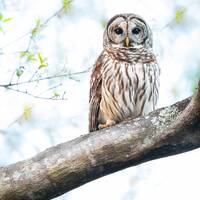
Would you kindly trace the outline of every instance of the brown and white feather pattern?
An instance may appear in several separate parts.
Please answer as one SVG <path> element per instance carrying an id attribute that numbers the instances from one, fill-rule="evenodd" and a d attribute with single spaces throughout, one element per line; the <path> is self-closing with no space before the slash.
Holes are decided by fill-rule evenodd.
<path id="1" fill-rule="evenodd" d="M 158 97 L 159 79 L 160 70 L 155 57 L 151 50 L 142 47 L 140 48 L 104 48 L 103 52 L 97 61 L 93 71 L 91 79 L 90 100 L 90 112 L 89 116 L 90 120 L 89 128 L 90 132 L 98 129 L 98 125 L 110 121 L 119 122 L 130 117 L 135 117 L 146 114 L 155 109 Z"/>

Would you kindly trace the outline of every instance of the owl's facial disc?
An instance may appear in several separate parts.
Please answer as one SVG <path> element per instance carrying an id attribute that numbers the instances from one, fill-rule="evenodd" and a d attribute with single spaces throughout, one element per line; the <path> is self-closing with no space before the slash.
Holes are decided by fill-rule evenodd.
<path id="1" fill-rule="evenodd" d="M 108 22 L 106 34 L 107 39 L 105 43 L 104 44 L 114 47 L 124 47 L 128 48 L 133 47 L 139 47 L 144 46 L 147 48 L 152 47 L 152 37 L 151 32 L 148 26 L 142 18 L 133 14 L 123 14 L 121 15 L 117 15 L 115 16 Z"/>
<path id="2" fill-rule="evenodd" d="M 127 29 L 129 40 L 130 38 L 130 46 L 136 47 L 139 46 L 144 45 L 146 40 L 148 36 L 148 31 L 147 27 L 145 23 L 139 19 L 135 18 L 133 18 L 129 20 L 128 25 L 128 31 Z"/>
<path id="3" fill-rule="evenodd" d="M 113 45 L 117 45 L 118 46 L 119 44 L 123 44 L 124 41 L 127 35 L 127 23 L 123 17 L 119 17 L 113 21 L 108 27 L 107 33 L 110 41 Z"/>

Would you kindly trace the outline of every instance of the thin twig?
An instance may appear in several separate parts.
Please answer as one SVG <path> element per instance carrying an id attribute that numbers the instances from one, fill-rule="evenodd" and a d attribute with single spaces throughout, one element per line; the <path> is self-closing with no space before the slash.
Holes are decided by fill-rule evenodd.
<path id="1" fill-rule="evenodd" d="M 14 43 L 22 39 L 30 34 L 32 32 L 28 31 L 30 32 L 27 32 L 21 36 L 6 44 L 0 47 L 0 49 L 2 49 L 13 44 Z"/>
<path id="2" fill-rule="evenodd" d="M 49 91 L 57 88 L 63 85 L 62 84 L 62 83 L 55 85 L 45 90 L 38 94 L 38 96 L 39 96 Z"/>
<path id="3" fill-rule="evenodd" d="M 33 74 L 29 80 L 30 83 L 38 72 L 39 70 L 39 67 Z"/>
<path id="4" fill-rule="evenodd" d="M 29 47 L 33 38 L 32 33 L 33 28 L 32 30 L 31 28 L 31 30 L 25 33 L 21 36 L 18 37 L 12 41 L 0 47 L 0 49 L 2 49 L 13 44 L 14 43 L 22 39 L 30 34 L 30 39 L 28 44 L 28 48 Z M 48 18 L 47 18 L 43 24 L 46 25 L 55 17 L 62 11 L 63 7 L 57 11 L 52 15 Z"/>
<path id="5" fill-rule="evenodd" d="M 79 72 L 69 73 L 65 73 L 63 74 L 50 76 L 44 77 L 37 79 L 30 80 L 22 82 L 5 84 L 0 84 L 0 87 L 4 87 L 5 88 L 15 86 L 17 85 L 28 84 L 35 82 L 37 82 L 47 80 L 58 78 L 65 77 L 69 76 L 70 77 L 82 74 L 89 72 L 90 68 L 87 69 Z"/>
<path id="6" fill-rule="evenodd" d="M 58 98 L 53 97 L 55 96 L 49 97 L 45 97 L 39 96 L 29 93 L 26 91 L 19 90 L 11 87 L 6 87 L 6 89 L 10 90 L 24 94 L 25 94 L 32 97 L 45 100 L 68 100 L 65 98 L 66 99 Z"/>

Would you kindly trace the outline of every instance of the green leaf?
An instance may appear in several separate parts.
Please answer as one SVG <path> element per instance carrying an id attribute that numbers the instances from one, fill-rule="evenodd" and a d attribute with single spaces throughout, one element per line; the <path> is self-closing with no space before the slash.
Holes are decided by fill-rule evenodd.
<path id="1" fill-rule="evenodd" d="M 42 19 L 37 19 L 36 21 L 36 25 L 35 26 L 32 30 L 31 33 L 34 38 L 41 30 L 44 26 L 44 25 L 41 20 Z"/>
<path id="2" fill-rule="evenodd" d="M 43 58 L 41 54 L 42 53 L 38 53 L 38 57 L 41 64 L 44 62 Z"/>
<path id="3" fill-rule="evenodd" d="M 42 54 L 40 53 L 38 53 L 38 56 L 40 64 L 39 69 L 44 68 L 48 66 L 48 63 L 44 62 L 48 59 L 42 57 Z"/>
<path id="4" fill-rule="evenodd" d="M 39 29 L 35 28 L 33 30 L 32 28 L 31 34 L 34 36 L 37 34 L 38 30 Z"/>
<path id="5" fill-rule="evenodd" d="M 24 57 L 27 56 L 28 52 L 26 51 L 22 51 L 24 52 L 20 52 L 20 57 Z"/>
<path id="6" fill-rule="evenodd" d="M 19 67 L 16 71 L 16 74 L 19 78 L 24 72 L 24 67 L 23 66 Z"/>
<path id="7" fill-rule="evenodd" d="M 32 106 L 28 105 L 25 105 L 23 109 L 23 111 L 22 118 L 27 121 L 30 117 L 32 112 Z"/>
<path id="8" fill-rule="evenodd" d="M 175 16 L 175 20 L 177 23 L 181 23 L 183 21 L 184 15 L 186 11 L 186 8 L 184 7 L 180 7 L 176 9 Z"/>
<path id="9" fill-rule="evenodd" d="M 4 24 L 5 23 L 11 21 L 13 18 L 10 17 L 10 18 L 3 19 Z"/>
<path id="10" fill-rule="evenodd" d="M 44 63 L 40 65 L 39 68 L 39 69 L 44 68 L 48 66 L 48 63 Z"/>
<path id="11" fill-rule="evenodd" d="M 36 27 L 38 27 L 42 25 L 42 23 L 41 19 L 37 19 L 36 22 Z"/>
<path id="12" fill-rule="evenodd" d="M 60 98 L 60 94 L 59 93 L 55 91 L 54 93 L 54 97 L 58 98 L 59 96 Z"/>
<path id="13" fill-rule="evenodd" d="M 28 51 L 26 55 L 25 55 L 27 59 L 27 61 L 37 61 L 37 59 L 35 57 L 34 53 L 29 52 Z"/>
<path id="14" fill-rule="evenodd" d="M 37 61 L 37 59 L 36 59 L 34 54 L 30 54 L 27 56 L 27 60 L 30 61 Z"/>
<path id="15" fill-rule="evenodd" d="M 19 78 L 23 73 L 23 71 L 19 70 L 18 71 L 17 69 L 16 74 Z"/>
<path id="16" fill-rule="evenodd" d="M 3 15 L 4 14 L 0 13 L 0 21 L 3 20 Z"/>
<path id="17" fill-rule="evenodd" d="M 35 57 L 34 53 L 28 52 L 29 51 L 25 51 L 20 53 L 20 57 L 26 57 L 27 61 L 37 61 L 37 59 Z"/>
<path id="18" fill-rule="evenodd" d="M 63 10 L 65 13 L 69 11 L 71 7 L 71 1 L 69 0 L 62 0 Z"/>

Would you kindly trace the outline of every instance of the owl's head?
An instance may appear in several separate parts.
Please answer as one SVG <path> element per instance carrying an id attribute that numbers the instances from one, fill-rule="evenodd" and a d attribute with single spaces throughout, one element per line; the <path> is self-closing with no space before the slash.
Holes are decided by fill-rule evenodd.
<path id="1" fill-rule="evenodd" d="M 139 47 L 152 48 L 153 43 L 152 38 L 152 33 L 150 28 L 144 20 L 140 16 L 133 14 L 118 14 L 120 15 L 116 15 L 113 17 L 108 21 L 106 29 L 104 33 L 104 47 L 119 47 L 117 48 L 124 47 L 129 48 L 133 47 L 135 48 Z"/>

